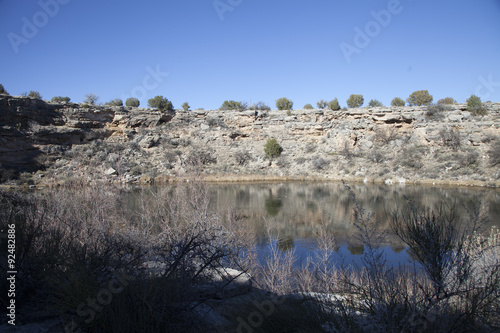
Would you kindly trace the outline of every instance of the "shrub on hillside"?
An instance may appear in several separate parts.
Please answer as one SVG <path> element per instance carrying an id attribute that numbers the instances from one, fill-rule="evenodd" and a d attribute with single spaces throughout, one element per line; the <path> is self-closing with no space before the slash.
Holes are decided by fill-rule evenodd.
<path id="1" fill-rule="evenodd" d="M 99 99 L 99 97 L 92 93 L 90 93 L 85 95 L 85 98 L 83 102 L 84 104 L 95 105 L 96 105 Z"/>
<path id="2" fill-rule="evenodd" d="M 128 97 L 125 103 L 126 106 L 135 107 L 139 107 L 140 103 L 139 99 L 132 97 L 129 98 Z"/>
<path id="3" fill-rule="evenodd" d="M 330 162 L 330 161 L 321 157 L 315 156 L 311 161 L 313 169 L 318 171 L 326 169 L 329 166 Z"/>
<path id="4" fill-rule="evenodd" d="M 214 152 L 206 149 L 196 148 L 195 148 L 191 150 L 191 151 L 187 156 L 184 162 L 186 165 L 193 167 L 210 164 L 216 164 L 217 162 L 217 158 L 214 153 Z"/>
<path id="5" fill-rule="evenodd" d="M 450 147 L 451 148 L 455 151 L 457 151 L 461 146 L 461 138 L 459 130 L 456 128 L 452 128 L 448 129 L 442 129 L 438 132 L 442 140 L 444 146 Z"/>
<path id="6" fill-rule="evenodd" d="M 121 99 L 117 98 L 118 99 L 111 100 L 110 102 L 106 103 L 107 105 L 116 106 L 123 106 L 123 101 Z"/>
<path id="7" fill-rule="evenodd" d="M 243 102 L 239 102 L 232 100 L 227 100 L 225 101 L 224 101 L 220 108 L 220 110 L 228 111 L 229 110 L 234 110 L 243 111 L 247 109 L 247 104 Z"/>
<path id="8" fill-rule="evenodd" d="M 255 104 L 252 104 L 249 108 L 249 110 L 253 110 L 268 111 L 272 109 L 264 103 L 265 102 L 260 101 Z"/>
<path id="9" fill-rule="evenodd" d="M 66 103 L 70 102 L 70 98 L 68 97 L 56 96 L 51 99 L 51 102 L 56 103 Z"/>
<path id="10" fill-rule="evenodd" d="M 401 157 L 396 160 L 400 160 L 402 165 L 408 167 L 415 169 L 421 169 L 424 165 L 422 159 L 425 149 L 419 146 L 411 145 L 405 145 L 401 151 Z"/>
<path id="11" fill-rule="evenodd" d="M 411 94 L 410 95 L 407 100 L 408 105 L 412 106 L 416 106 L 429 105 L 432 103 L 433 99 L 432 94 L 431 96 L 427 90 L 418 90 L 420 91 L 416 91 Z"/>
<path id="12" fill-rule="evenodd" d="M 284 97 L 282 98 L 278 98 L 280 99 L 276 100 L 276 106 L 278 110 L 292 110 L 293 106 L 293 102 L 290 100 Z"/>
<path id="13" fill-rule="evenodd" d="M 8 92 L 7 92 L 2 84 L 0 84 L 0 94 L 9 95 Z"/>
<path id="14" fill-rule="evenodd" d="M 317 107 L 320 109 L 324 109 L 328 106 L 328 102 L 325 100 L 321 100 L 317 102 Z"/>
<path id="15" fill-rule="evenodd" d="M 347 101 L 346 101 L 349 108 L 357 108 L 362 106 L 364 102 L 364 100 L 363 95 L 357 94 L 351 94 Z"/>
<path id="16" fill-rule="evenodd" d="M 171 102 L 166 98 L 162 96 L 155 96 L 155 97 L 148 100 L 148 106 L 152 108 L 156 108 L 161 111 L 171 111 L 175 110 Z"/>
<path id="17" fill-rule="evenodd" d="M 275 158 L 281 155 L 281 154 L 283 150 L 282 148 L 275 138 L 272 138 L 268 139 L 264 147 L 264 151 L 266 159 L 267 158 Z"/>
<path id="18" fill-rule="evenodd" d="M 245 165 L 251 160 L 251 156 L 249 152 L 245 151 L 239 151 L 234 154 L 235 161 L 236 160 L 237 165 Z"/>
<path id="19" fill-rule="evenodd" d="M 471 95 L 466 101 L 467 105 L 467 110 L 473 115 L 479 116 L 483 116 L 487 114 L 487 112 L 482 103 L 480 97 L 479 97 L 475 95 Z"/>
<path id="20" fill-rule="evenodd" d="M 431 105 L 427 106 L 425 116 L 426 114 L 426 117 L 433 120 L 438 121 L 439 121 L 445 118 L 444 112 L 450 111 L 450 109 L 449 105 L 445 104 L 437 104 L 435 105 Z"/>
<path id="21" fill-rule="evenodd" d="M 406 106 L 405 105 L 405 101 L 399 97 L 395 97 L 391 102 L 391 106 L 398 107 Z"/>
<path id="22" fill-rule="evenodd" d="M 438 101 L 437 103 L 438 105 L 443 104 L 455 104 L 458 102 L 451 97 L 447 97 L 439 100 Z"/>
<path id="23" fill-rule="evenodd" d="M 477 165 L 477 164 L 479 160 L 479 153 L 475 150 L 471 149 L 467 149 L 464 153 L 457 153 L 456 158 L 457 158 L 457 162 L 463 167 L 470 167 L 473 165 Z"/>
<path id="24" fill-rule="evenodd" d="M 368 106 L 371 107 L 383 107 L 383 104 L 379 101 L 375 99 L 371 99 L 369 102 Z"/>
<path id="25" fill-rule="evenodd" d="M 351 145 L 349 141 L 347 140 L 345 140 L 343 144 L 342 148 L 339 153 L 343 156 L 348 160 L 353 159 L 351 158 L 355 157 L 355 154 Z"/>
<path id="26" fill-rule="evenodd" d="M 314 109 L 312 105 L 311 104 L 308 104 L 304 105 L 303 109 L 310 110 L 310 109 Z"/>
<path id="27" fill-rule="evenodd" d="M 491 166 L 495 166 L 499 164 L 500 164 L 500 138 L 497 138 L 491 145 L 489 150 L 488 151 L 489 158 L 489 162 Z"/>
<path id="28" fill-rule="evenodd" d="M 33 90 L 28 93 L 28 97 L 36 99 L 42 99 L 42 97 L 38 91 L 33 91 Z"/>
<path id="29" fill-rule="evenodd" d="M 375 130 L 375 140 L 381 142 L 385 144 L 389 144 L 392 141 L 397 139 L 398 137 L 398 131 L 396 127 L 392 126 L 387 128 L 377 127 Z"/>
<path id="30" fill-rule="evenodd" d="M 340 106 L 340 105 L 337 98 L 334 98 L 333 100 L 329 102 L 328 108 L 333 111 L 337 111 L 341 109 Z"/>
<path id="31" fill-rule="evenodd" d="M 182 107 L 184 111 L 188 111 L 190 107 L 188 103 L 186 102 L 185 102 L 180 106 Z"/>

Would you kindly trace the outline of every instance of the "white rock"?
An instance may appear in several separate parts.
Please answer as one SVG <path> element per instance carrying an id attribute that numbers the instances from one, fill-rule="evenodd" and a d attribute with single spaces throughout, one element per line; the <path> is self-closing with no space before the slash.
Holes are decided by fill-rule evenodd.
<path id="1" fill-rule="evenodd" d="M 108 168 L 105 172 L 105 174 L 109 176 L 112 175 L 116 174 L 118 172 L 113 168 L 112 167 Z"/>

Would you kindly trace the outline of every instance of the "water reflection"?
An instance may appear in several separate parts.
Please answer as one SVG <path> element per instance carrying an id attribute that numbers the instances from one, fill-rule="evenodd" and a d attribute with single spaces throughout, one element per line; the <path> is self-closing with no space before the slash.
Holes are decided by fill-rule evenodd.
<path id="1" fill-rule="evenodd" d="M 269 247 L 268 229 L 272 230 L 272 235 L 278 239 L 277 246 L 280 251 L 286 252 L 294 249 L 299 258 L 298 264 L 302 263 L 318 247 L 316 239 L 322 226 L 326 226 L 328 233 L 335 238 L 337 252 L 354 262 L 359 261 L 364 249 L 357 237 L 357 233 L 352 216 L 354 203 L 349 191 L 341 183 L 274 183 L 270 184 L 243 184 L 209 185 L 213 210 L 225 211 L 229 208 L 234 209 L 242 222 L 257 235 L 257 246 L 264 255 Z M 366 212 L 371 212 L 380 223 L 382 230 L 389 231 L 390 214 L 407 206 L 407 198 L 414 201 L 416 205 L 436 209 L 444 202 L 457 208 L 458 221 L 464 221 L 467 217 L 465 206 L 470 206 L 471 201 L 480 200 L 490 220 L 488 230 L 494 225 L 500 226 L 500 191 L 492 189 L 453 188 L 439 187 L 367 185 L 360 184 L 350 186 Z M 380 246 L 389 259 L 397 264 L 408 262 L 409 258 L 405 244 L 389 232 L 388 236 Z"/>
<path id="2" fill-rule="evenodd" d="M 349 192 L 341 183 L 277 183 L 279 184 L 210 185 L 214 208 L 221 209 L 232 207 L 243 217 L 242 221 L 254 230 L 258 237 L 258 245 L 264 254 L 269 246 L 269 240 L 266 234 L 269 227 L 278 239 L 278 248 L 283 252 L 294 248 L 300 258 L 306 256 L 317 248 L 315 240 L 322 224 L 326 224 L 329 233 L 335 238 L 338 252 L 356 262 L 363 253 L 363 246 L 356 236 L 357 230 L 354 226 L 352 215 L 354 204 Z M 352 185 L 351 187 L 359 203 L 379 221 L 383 230 L 389 232 L 384 244 L 379 244 L 390 259 L 398 264 L 406 262 L 410 259 L 405 246 L 389 229 L 390 214 L 407 206 L 407 199 L 411 200 L 418 206 L 425 206 L 435 210 L 444 202 L 451 206 L 455 206 L 459 220 L 463 222 L 467 217 L 466 207 L 470 206 L 471 202 L 480 200 L 484 206 L 485 212 L 490 218 L 488 229 L 493 225 L 500 226 L 500 191 L 492 189 L 452 188 L 441 187 L 366 185 Z"/>

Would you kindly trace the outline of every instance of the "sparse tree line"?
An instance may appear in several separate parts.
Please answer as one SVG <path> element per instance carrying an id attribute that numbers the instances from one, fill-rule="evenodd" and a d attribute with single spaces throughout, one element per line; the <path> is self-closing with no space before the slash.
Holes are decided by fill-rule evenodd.
<path id="1" fill-rule="evenodd" d="M 416 106 L 433 106 L 433 96 L 429 94 L 428 90 L 418 90 L 410 94 L 406 101 L 399 97 L 392 98 L 391 107 Z M 364 97 L 360 94 L 351 94 L 346 101 L 347 107 L 341 107 L 336 96 L 332 101 L 321 100 L 316 103 L 317 109 L 328 109 L 333 111 L 344 110 L 348 108 L 359 108 L 363 106 L 364 102 Z M 230 110 L 245 111 L 243 110 L 268 111 L 272 109 L 262 101 L 250 105 L 244 101 L 225 100 L 218 110 Z M 471 95 L 466 101 L 468 110 L 474 115 L 486 115 L 487 111 L 482 104 L 481 98 L 475 95 Z M 148 106 L 163 111 L 173 111 L 174 109 L 172 102 L 160 95 L 148 100 Z M 289 111 L 293 109 L 293 101 L 285 97 L 275 100 L 276 109 Z M 91 93 L 86 95 L 82 106 L 87 107 L 98 105 L 99 97 Z M 436 106 L 456 104 L 458 102 L 450 96 L 437 101 Z M 131 97 L 125 101 L 125 106 L 134 107 L 139 107 L 140 102 L 137 98 Z M 68 103 L 71 99 L 68 97 L 56 96 L 51 99 L 51 102 L 58 103 Z M 31 91 L 28 93 L 23 93 L 20 95 L 38 99 L 43 99 L 38 91 Z M 105 105 L 118 106 L 123 106 L 124 104 L 122 99 L 117 98 L 105 103 Z M 371 99 L 368 103 L 368 107 L 384 107 L 383 103 L 376 99 Z M 188 103 L 184 102 L 181 106 L 184 111 L 188 111 L 190 107 Z M 2 84 L 0 84 L 0 94 L 8 94 Z M 314 109 L 313 105 L 308 103 L 303 106 L 303 109 Z"/>

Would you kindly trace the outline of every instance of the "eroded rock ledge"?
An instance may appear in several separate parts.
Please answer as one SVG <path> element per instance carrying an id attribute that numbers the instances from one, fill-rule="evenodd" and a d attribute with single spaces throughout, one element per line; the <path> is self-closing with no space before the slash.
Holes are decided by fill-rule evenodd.
<path id="1" fill-rule="evenodd" d="M 153 182 L 179 180 L 195 171 L 211 181 L 264 180 L 312 180 L 345 179 L 391 183 L 412 183 L 416 182 L 500 186 L 500 172 L 498 166 L 492 164 L 492 150 L 496 141 L 500 139 L 500 103 L 484 103 L 489 115 L 481 117 L 472 116 L 463 104 L 450 105 L 447 110 L 428 116 L 427 107 L 399 107 L 361 108 L 342 111 L 318 110 L 266 111 L 210 111 L 202 110 L 165 112 L 142 108 L 99 106 L 84 108 L 77 104 L 55 104 L 23 97 L 0 96 L 0 162 L 4 179 L 21 177 L 16 181 L 38 185 L 60 183 L 77 180 L 84 182 Z M 276 138 L 284 150 L 279 158 L 269 160 L 264 158 L 264 144 L 271 137 Z"/>

